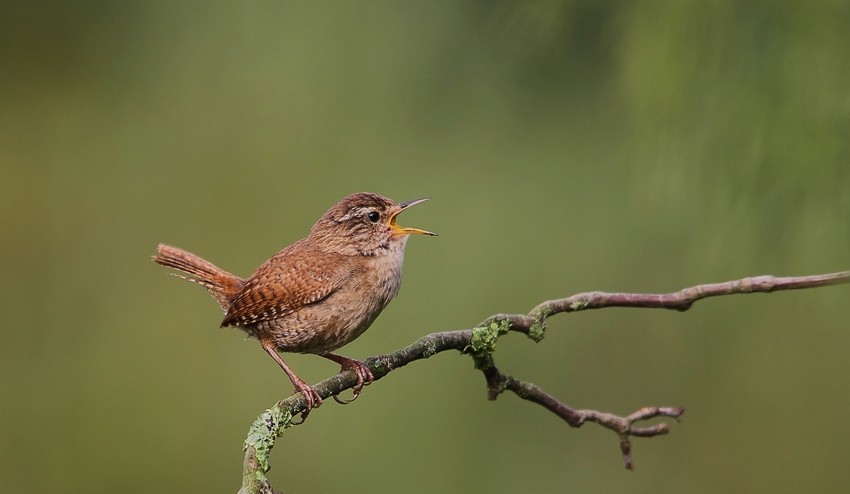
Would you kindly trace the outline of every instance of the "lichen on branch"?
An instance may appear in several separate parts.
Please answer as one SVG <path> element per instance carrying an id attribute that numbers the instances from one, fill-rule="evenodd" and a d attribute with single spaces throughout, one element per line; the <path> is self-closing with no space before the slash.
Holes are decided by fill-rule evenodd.
<path id="1" fill-rule="evenodd" d="M 493 354 L 495 351 L 496 343 L 500 337 L 508 333 L 510 326 L 506 320 L 502 319 L 496 319 L 485 323 L 472 329 L 472 337 L 469 345 L 464 351 L 472 356 L 475 369 L 480 370 L 485 370 L 494 366 Z"/>
<path id="2" fill-rule="evenodd" d="M 850 283 L 850 271 L 820 275 L 789 277 L 758 276 L 720 283 L 698 285 L 667 294 L 650 294 L 587 292 L 541 303 L 527 314 L 496 314 L 474 328 L 428 334 L 410 345 L 394 352 L 369 358 L 364 363 L 372 372 L 376 381 L 408 364 L 452 349 L 471 356 L 476 369 L 482 372 L 487 382 L 488 398 L 494 399 L 507 390 L 523 399 L 537 404 L 561 418 L 572 427 L 579 427 L 590 421 L 615 432 L 626 469 L 632 469 L 631 438 L 663 435 L 669 432 L 669 425 L 664 422 L 648 426 L 637 426 L 638 422 L 657 417 L 677 419 L 684 413 L 684 407 L 644 407 L 627 416 L 587 409 L 574 409 L 533 383 L 523 381 L 502 373 L 496 368 L 493 355 L 499 338 L 510 332 L 519 332 L 538 342 L 543 338 L 547 318 L 557 314 L 611 307 L 658 308 L 686 311 L 698 300 L 715 296 L 811 288 Z M 294 394 L 263 412 L 253 423 L 245 442 L 245 456 L 242 487 L 238 494 L 269 494 L 274 492 L 265 476 L 270 468 L 269 455 L 277 440 L 293 423 L 292 418 L 306 410 L 306 400 L 299 394 Z M 352 388 L 358 383 L 354 371 L 346 371 L 318 383 L 314 388 L 323 399 Z"/>

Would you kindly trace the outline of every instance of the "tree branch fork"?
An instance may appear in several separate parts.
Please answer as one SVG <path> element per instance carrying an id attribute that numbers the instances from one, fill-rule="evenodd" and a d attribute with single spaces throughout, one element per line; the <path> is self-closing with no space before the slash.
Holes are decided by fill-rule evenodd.
<path id="1" fill-rule="evenodd" d="M 793 277 L 758 276 L 719 283 L 696 285 L 672 293 L 658 294 L 587 292 L 544 302 L 535 307 L 527 314 L 495 314 L 474 328 L 432 333 L 397 351 L 368 358 L 364 363 L 373 372 L 375 382 L 408 364 L 450 350 L 456 350 L 471 357 L 477 370 L 481 371 L 485 379 L 489 399 L 494 400 L 507 390 L 523 399 L 537 404 L 564 420 L 571 427 L 578 428 L 590 421 L 612 431 L 617 435 L 621 454 L 626 468 L 632 471 L 631 438 L 663 435 L 669 433 L 669 424 L 664 422 L 643 426 L 644 421 L 660 418 L 679 419 L 685 411 L 683 407 L 645 407 L 625 416 L 593 410 L 574 409 L 533 383 L 523 381 L 500 372 L 495 365 L 493 356 L 498 338 L 510 332 L 518 332 L 537 342 L 543 339 L 548 318 L 557 314 L 612 307 L 659 308 L 680 311 L 688 310 L 696 301 L 717 296 L 812 288 L 850 283 L 850 271 L 827 274 Z M 241 494 L 274 493 L 265 475 L 270 468 L 269 455 L 276 441 L 288 427 L 298 424 L 292 419 L 306 411 L 306 399 L 299 393 L 279 401 L 254 421 L 244 444 L 245 454 Z M 313 387 L 323 399 L 338 395 L 358 384 L 354 371 L 345 371 L 322 381 Z"/>

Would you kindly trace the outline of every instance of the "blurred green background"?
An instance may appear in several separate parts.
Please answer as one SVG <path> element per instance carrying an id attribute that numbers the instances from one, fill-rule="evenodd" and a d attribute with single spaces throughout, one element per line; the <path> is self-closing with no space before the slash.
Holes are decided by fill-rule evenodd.
<path id="1" fill-rule="evenodd" d="M 367 189 L 401 200 L 430 195 L 434 200 L 406 214 L 404 223 L 440 232 L 441 237 L 410 240 L 402 294 L 366 334 L 341 352 L 359 359 L 400 348 L 427 332 L 470 327 L 495 312 L 524 312 L 543 300 L 590 290 L 654 292 L 760 274 L 810 274 L 850 269 L 850 6 L 845 2 L 557 2 L 540 0 L 525 2 L 16 2 L 0 6 L 0 198 L 3 336 L 0 360 L 0 492 L 236 492 L 240 481 L 243 437 L 257 414 L 291 391 L 291 385 L 258 345 L 237 331 L 217 329 L 222 314 L 204 291 L 174 278 L 148 260 L 158 241 L 185 247 L 243 276 L 275 252 L 303 235 L 328 207 L 348 193 Z M 545 411 L 508 394 L 491 404 L 469 358 L 450 352 L 410 366 L 373 385 L 350 407 L 327 404 L 283 437 L 273 452 L 270 479 L 285 492 L 757 492 L 835 492 L 850 483 L 850 431 L 844 426 L 850 406 L 850 286 L 706 300 L 687 313 L 617 309 L 555 317 L 540 345 L 515 335 L 501 340 L 495 360 L 502 371 L 539 384 L 574 406 L 626 414 L 644 405 L 686 405 L 688 412 L 668 437 L 634 441 L 635 474 L 624 471 L 613 433 L 590 425 L 575 431 Z M 337 367 L 313 356 L 289 356 L 286 360 L 311 383 L 333 374 Z"/>

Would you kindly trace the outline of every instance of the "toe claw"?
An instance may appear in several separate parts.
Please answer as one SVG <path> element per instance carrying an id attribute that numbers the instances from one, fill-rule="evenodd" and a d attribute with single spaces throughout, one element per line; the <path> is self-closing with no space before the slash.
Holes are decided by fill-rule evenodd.
<path id="1" fill-rule="evenodd" d="M 356 400 L 356 399 L 358 395 L 356 393 L 353 398 L 349 400 L 344 399 L 335 394 L 336 395 L 332 395 L 333 399 L 338 403 L 342 405 L 346 405 L 351 403 Z"/>
<path id="2" fill-rule="evenodd" d="M 334 400 L 341 404 L 347 404 L 353 402 L 361 393 L 363 386 L 367 385 L 374 381 L 374 376 L 368 366 L 356 360 L 341 356 L 332 354 L 326 354 L 322 356 L 341 364 L 341 372 L 350 371 L 354 372 L 357 378 L 357 382 L 353 388 L 353 398 L 349 400 L 341 398 L 337 395 L 333 395 Z"/>
<path id="3" fill-rule="evenodd" d="M 304 396 L 306 404 L 305 410 L 301 414 L 301 420 L 298 422 L 293 422 L 293 425 L 298 425 L 303 424 L 309 414 L 313 408 L 317 408 L 322 405 L 323 401 L 321 397 L 316 390 L 305 383 L 301 381 L 296 387 L 296 391 L 301 393 Z"/>

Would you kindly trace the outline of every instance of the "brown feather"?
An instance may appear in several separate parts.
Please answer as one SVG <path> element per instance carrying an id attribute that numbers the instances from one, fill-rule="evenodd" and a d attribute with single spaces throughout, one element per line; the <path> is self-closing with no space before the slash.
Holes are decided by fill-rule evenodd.
<path id="1" fill-rule="evenodd" d="M 301 240 L 281 251 L 267 261 L 249 278 L 241 291 L 231 304 L 220 326 L 244 326 L 281 318 L 293 313 L 306 306 L 324 299 L 334 292 L 347 275 L 345 267 L 347 263 L 341 261 L 341 255 L 318 251 L 305 241 Z"/>
<path id="2" fill-rule="evenodd" d="M 186 274 L 179 276 L 206 287 L 224 309 L 226 314 L 221 326 L 237 326 L 260 341 L 261 345 L 283 370 L 307 402 L 307 412 L 322 403 L 322 398 L 289 368 L 277 352 L 282 351 L 319 354 L 341 364 L 343 370 L 352 370 L 358 375 L 355 397 L 364 385 L 372 381 L 373 376 L 369 368 L 354 360 L 329 353 L 359 337 L 397 294 L 401 283 L 403 258 L 408 236 L 413 233 L 434 235 L 427 231 L 397 226 L 394 219 L 401 211 L 426 199 L 397 203 L 381 195 L 370 193 L 356 193 L 346 197 L 328 210 L 313 226 L 308 236 L 284 249 L 267 261 L 247 280 L 237 277 L 190 253 L 167 245 L 160 245 L 154 258 L 157 263 L 177 269 Z"/>
<path id="3" fill-rule="evenodd" d="M 157 248 L 157 252 L 153 259 L 156 263 L 182 271 L 189 276 L 175 275 L 205 287 L 226 312 L 231 302 L 242 290 L 245 280 L 232 274 L 189 252 L 166 244 L 160 244 Z"/>

